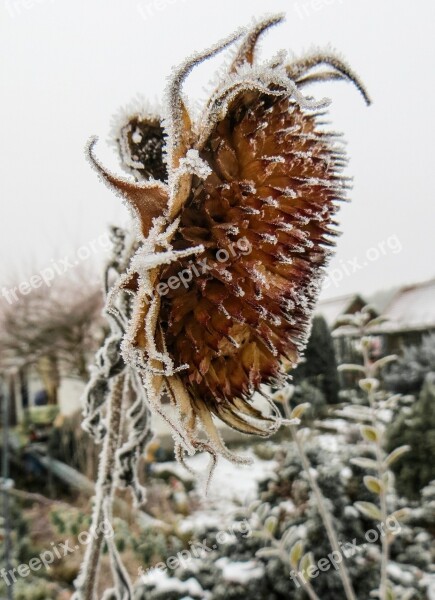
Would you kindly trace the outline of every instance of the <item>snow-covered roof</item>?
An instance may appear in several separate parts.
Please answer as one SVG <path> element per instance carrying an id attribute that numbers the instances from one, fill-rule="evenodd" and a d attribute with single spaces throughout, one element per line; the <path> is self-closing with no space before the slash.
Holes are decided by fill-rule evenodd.
<path id="1" fill-rule="evenodd" d="M 351 294 L 343 296 L 319 301 L 316 308 L 316 314 L 323 316 L 327 323 L 330 329 L 333 329 L 336 324 L 339 317 L 341 317 L 351 311 L 352 307 L 355 303 L 361 307 L 365 304 L 364 300 L 357 294 Z"/>
<path id="2" fill-rule="evenodd" d="M 426 282 L 404 287 L 397 292 L 386 307 L 382 315 L 389 320 L 375 329 L 380 332 L 390 333 L 402 331 L 415 331 L 431 329 L 435 329 L 435 278 Z"/>

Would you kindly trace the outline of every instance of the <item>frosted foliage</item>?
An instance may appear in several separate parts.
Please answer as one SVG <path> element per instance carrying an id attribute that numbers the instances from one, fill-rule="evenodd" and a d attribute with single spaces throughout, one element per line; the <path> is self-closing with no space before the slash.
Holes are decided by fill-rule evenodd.
<path id="1" fill-rule="evenodd" d="M 212 172 L 210 167 L 201 159 L 197 149 L 191 149 L 186 152 L 186 157 L 180 160 L 180 170 L 183 172 L 190 173 L 196 175 L 202 179 L 206 179 Z"/>
<path id="2" fill-rule="evenodd" d="M 204 51 L 194 54 L 173 70 L 169 78 L 162 109 L 149 105 L 129 107 L 114 123 L 114 136 L 124 166 L 131 178 L 122 178 L 104 168 L 93 155 L 94 140 L 89 144 L 88 155 L 100 177 L 123 198 L 134 220 L 135 239 L 118 229 L 113 230 L 114 252 L 106 273 L 106 315 L 111 331 L 99 353 L 85 395 L 84 426 L 102 445 L 93 517 L 93 529 L 105 518 L 110 521 L 112 504 L 116 487 L 130 487 L 137 506 L 146 496 L 138 476 L 138 461 L 151 437 L 150 409 L 163 417 L 172 429 L 176 459 L 190 470 L 185 457 L 200 451 L 210 455 L 206 487 L 220 455 L 237 464 L 250 464 L 251 457 L 234 455 L 225 445 L 215 422 L 216 417 L 244 433 L 266 436 L 274 433 L 283 423 L 297 425 L 298 419 L 283 419 L 265 382 L 281 386 L 285 380 L 284 356 L 296 362 L 307 340 L 310 316 L 319 291 L 330 235 L 334 201 L 345 198 L 348 180 L 338 175 L 344 156 L 336 134 L 320 129 L 329 99 L 317 100 L 302 93 L 305 85 L 314 81 L 342 78 L 352 81 L 368 101 L 363 85 L 342 60 L 330 53 L 314 53 L 292 62 L 283 50 L 261 64 L 255 57 L 256 43 L 265 31 L 282 20 L 283 15 L 273 15 L 241 29 Z M 199 279 L 184 296 L 161 298 L 159 287 L 166 275 L 190 258 L 206 256 L 210 246 L 207 227 L 213 230 L 219 248 L 243 234 L 248 223 L 248 232 L 256 236 L 260 259 L 235 254 L 238 261 L 213 265 L 209 279 Z M 237 151 L 225 147 L 225 138 L 213 137 L 224 119 L 230 119 L 239 99 L 248 119 L 258 118 L 245 148 L 261 166 L 242 182 L 231 174 L 231 158 Z M 182 93 L 185 79 L 196 66 L 237 42 L 231 61 L 218 74 L 215 87 L 194 120 Z M 90 542 L 76 586 L 75 600 L 94 599 L 102 537 Z M 115 587 L 105 592 L 103 598 L 132 598 L 132 587 L 112 539 L 108 542 Z M 215 316 L 220 337 L 211 347 L 225 365 L 240 358 L 240 378 L 230 385 L 231 374 L 214 369 L 213 356 L 208 354 L 204 322 Z M 201 194 L 215 179 L 222 180 L 218 205 L 228 205 L 238 217 L 215 216 Z M 241 563 L 238 576 L 230 566 L 222 565 L 227 580 L 239 583 L 248 578 L 262 578 L 263 571 Z M 188 309 L 205 335 L 196 335 L 184 325 L 174 335 L 170 328 Z M 261 199 L 260 184 L 283 169 L 283 189 L 270 185 L 270 198 Z M 283 147 L 274 128 L 291 119 L 275 115 L 275 106 L 288 112 L 295 126 L 282 129 Z M 265 414 L 251 404 L 254 392 L 267 404 Z M 261 135 L 277 147 L 267 156 L 259 141 Z M 213 309 L 201 307 L 201 298 L 211 293 Z M 285 169 L 289 161 L 295 161 L 297 175 L 290 177 Z M 198 387 L 198 371 L 212 395 Z M 259 323 L 260 338 L 253 337 L 251 322 Z M 195 594 L 200 591 L 185 583 L 183 592 Z M 276 215 L 269 222 L 261 217 L 264 210 Z M 235 188 L 243 201 L 232 205 Z M 219 386 L 212 387 L 205 376 L 214 376 Z M 174 336 L 188 355 L 175 349 Z M 286 335 L 280 337 L 271 327 L 281 327 Z M 169 399 L 172 411 L 162 401 L 163 394 Z M 310 227 L 312 221 L 324 222 L 324 226 Z M 199 227 L 196 223 L 205 211 L 206 217 Z M 321 173 L 322 177 L 309 177 L 306 173 Z M 312 169 L 317 160 L 323 165 L 320 169 Z M 165 313 L 169 304 L 176 314 Z M 327 71 L 312 71 L 322 65 Z"/>
<path id="3" fill-rule="evenodd" d="M 168 182 L 149 180 L 137 182 L 122 179 L 104 170 L 90 152 L 93 163 L 101 177 L 122 196 L 132 213 L 136 230 L 136 244 L 130 260 L 108 293 L 106 310 L 116 329 L 106 350 L 113 347 L 128 367 L 132 369 L 145 388 L 148 404 L 171 424 L 177 444 L 177 456 L 182 460 L 182 449 L 191 454 L 197 448 L 209 451 L 213 458 L 219 453 L 238 461 L 223 445 L 208 408 L 198 409 L 183 386 L 181 377 L 189 364 L 177 364 L 167 350 L 165 336 L 159 321 L 162 301 L 156 290 L 164 268 L 205 252 L 205 242 L 181 250 L 171 244 L 180 227 L 180 214 L 192 196 L 192 181 L 207 181 L 213 174 L 212 168 L 203 157 L 205 145 L 216 127 L 227 115 L 234 101 L 255 91 L 263 111 L 256 130 L 267 135 L 275 104 L 268 104 L 268 99 L 287 100 L 289 112 L 295 114 L 295 125 L 281 128 L 282 137 L 289 136 L 288 154 L 274 153 L 266 155 L 255 146 L 266 177 L 290 160 L 309 165 L 320 159 L 328 162 L 335 177 L 296 177 L 294 185 L 272 188 L 273 195 L 262 200 L 264 206 L 279 210 L 282 199 L 300 202 L 303 208 L 289 219 L 278 220 L 273 231 L 259 231 L 261 243 L 277 248 L 277 259 L 282 267 L 304 260 L 306 277 L 301 284 L 296 283 L 281 304 L 289 314 L 281 317 L 263 308 L 258 310 L 260 317 L 274 326 L 297 322 L 291 311 L 297 310 L 302 320 L 299 336 L 303 339 L 319 288 L 320 267 L 307 264 L 314 245 L 308 228 L 312 221 L 330 221 L 332 201 L 323 206 L 304 202 L 304 189 L 330 190 L 337 200 L 344 198 L 347 180 L 336 175 L 335 157 L 343 157 L 337 134 L 304 127 L 304 117 L 319 121 L 329 103 L 327 99 L 316 100 L 303 94 L 304 79 L 320 75 L 313 68 L 323 65 L 355 83 L 364 92 L 362 85 L 342 60 L 329 53 L 325 56 L 312 54 L 292 62 L 283 50 L 262 63 L 254 59 L 254 51 L 259 37 L 269 28 L 282 20 L 282 15 L 274 15 L 237 31 L 205 51 L 194 54 L 173 70 L 169 78 L 161 112 L 153 106 L 134 107 L 130 116 L 124 113 L 118 121 L 117 137 L 124 162 L 134 170 L 142 165 L 129 152 L 130 141 L 140 147 L 141 156 L 146 158 L 149 144 L 143 129 L 129 125 L 137 119 L 142 123 L 156 123 L 164 129 L 165 146 L 162 159 L 167 168 Z M 194 67 L 236 43 L 231 62 L 219 71 L 212 91 L 194 122 L 183 96 L 183 83 Z M 263 300 L 271 288 L 270 271 L 258 261 L 250 267 L 250 275 L 255 283 L 255 302 Z M 246 293 L 234 271 L 226 265 L 215 265 L 219 280 L 225 283 L 235 297 L 243 298 Z M 165 413 L 160 401 L 163 393 L 167 393 L 180 414 L 178 423 Z M 258 193 L 255 180 L 243 181 L 242 194 L 255 198 Z M 221 223 L 223 235 L 239 236 L 243 230 L 235 224 Z M 97 415 L 104 398 L 102 381 L 92 404 L 93 415 Z M 280 248 L 281 232 L 295 240 L 288 255 L 284 254 Z M 255 420 L 245 404 L 240 414 L 234 413 L 235 420 L 243 418 L 248 423 Z M 267 417 L 264 433 L 274 430 L 280 421 Z M 263 212 L 247 203 L 241 209 L 253 217 Z M 233 315 L 221 301 L 215 309 L 233 321 Z M 282 355 L 273 341 L 264 339 L 274 356 Z M 302 138 L 307 141 L 308 150 L 292 150 L 291 139 L 297 140 L 296 147 L 302 148 Z M 223 181 L 221 193 L 232 191 L 232 182 Z M 258 378 L 251 369 L 249 375 L 252 391 Z M 230 331 L 226 339 L 237 347 L 235 338 Z M 105 376 L 112 368 L 103 360 Z M 247 322 L 241 310 L 238 323 Z M 295 347 L 302 348 L 304 343 L 295 339 Z M 128 131 L 129 137 L 118 135 L 123 130 Z M 95 376 L 95 381 L 102 377 L 101 369 Z M 325 238 L 333 232 L 325 228 Z M 247 143 L 258 144 L 254 137 Z M 155 209 L 153 202 L 163 202 Z M 329 256 L 325 248 L 322 256 Z M 156 152 L 155 144 L 149 151 Z"/>

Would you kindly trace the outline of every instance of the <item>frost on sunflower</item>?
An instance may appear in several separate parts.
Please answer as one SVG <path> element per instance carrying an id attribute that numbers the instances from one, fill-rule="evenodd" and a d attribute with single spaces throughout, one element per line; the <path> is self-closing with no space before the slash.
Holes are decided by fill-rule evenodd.
<path id="1" fill-rule="evenodd" d="M 223 443 L 213 417 L 246 434 L 269 435 L 282 422 L 264 386 L 283 384 L 289 369 L 297 364 L 309 333 L 310 318 L 334 241 L 336 202 L 345 198 L 349 180 L 341 174 L 344 164 L 340 138 L 318 125 L 328 101 L 305 97 L 302 91 L 307 84 L 330 79 L 351 80 L 369 102 L 362 84 L 345 63 L 331 54 L 313 53 L 289 63 L 284 52 L 262 64 L 253 59 L 259 35 L 283 19 L 281 14 L 239 31 L 204 52 L 193 55 L 171 73 L 161 114 L 151 107 L 125 115 L 115 135 L 123 165 L 135 176 L 133 181 L 107 172 L 94 156 L 93 143 L 88 154 L 101 177 L 123 198 L 133 214 L 137 234 L 131 252 L 108 294 L 107 312 L 118 328 L 120 358 L 142 383 L 149 406 L 171 423 L 178 458 L 197 449 L 209 451 L 214 460 L 219 453 L 232 460 L 243 460 L 230 453 Z M 237 41 L 239 45 L 232 62 L 222 75 L 198 117 L 193 121 L 182 96 L 183 81 L 196 65 Z M 191 266 L 207 260 L 211 267 L 195 276 L 187 289 L 176 284 L 177 275 Z M 254 391 L 273 406 L 266 414 L 252 403 Z M 166 395 L 179 415 L 174 419 L 166 412 L 161 400 Z M 241 237 L 249 241 L 253 251 L 246 255 L 236 248 Z M 165 296 L 155 292 L 162 283 L 170 284 Z M 223 265 L 215 256 L 224 250 L 228 258 Z"/>
<path id="2" fill-rule="evenodd" d="M 110 517 L 110 499 L 118 483 L 131 484 L 139 503 L 144 495 L 136 474 L 137 463 L 150 436 L 149 408 L 163 416 L 171 426 L 178 460 L 199 450 L 211 454 L 210 474 L 219 454 L 238 463 L 250 461 L 231 453 L 223 443 L 215 418 L 242 433 L 268 437 L 283 422 L 267 386 L 280 386 L 288 377 L 288 371 L 298 363 L 309 333 L 311 316 L 336 233 L 337 202 L 346 198 L 349 181 L 343 174 L 343 149 L 339 136 L 322 128 L 328 99 L 318 101 L 303 94 L 304 86 L 321 81 L 341 79 L 353 82 L 369 103 L 364 87 L 348 66 L 334 54 L 318 52 L 290 61 L 284 51 L 262 64 L 255 57 L 257 41 L 263 32 L 284 19 L 280 14 L 241 29 L 209 49 L 187 58 L 170 76 L 161 113 L 151 106 L 124 116 L 115 136 L 123 166 L 134 178 L 122 178 L 106 170 L 94 156 L 95 139 L 89 146 L 89 156 L 100 177 L 125 201 L 135 220 L 134 238 L 119 232 L 115 254 L 108 270 L 106 314 L 112 330 L 97 358 L 97 366 L 86 392 L 85 425 L 103 444 L 94 521 L 104 514 Z M 237 42 L 232 63 L 218 77 L 216 87 L 195 119 L 189 111 L 182 94 L 183 83 L 195 66 Z M 88 550 L 78 587 L 82 598 L 95 585 L 89 573 L 97 552 L 94 543 Z M 130 592 L 113 543 L 110 549 L 119 596 Z M 192 268 L 193 262 L 199 269 L 186 288 L 180 284 L 180 274 Z M 177 417 L 167 411 L 162 397 L 168 398 Z M 259 396 L 268 409 L 263 411 L 252 400 Z M 251 251 L 245 252 L 241 239 L 248 243 Z"/>

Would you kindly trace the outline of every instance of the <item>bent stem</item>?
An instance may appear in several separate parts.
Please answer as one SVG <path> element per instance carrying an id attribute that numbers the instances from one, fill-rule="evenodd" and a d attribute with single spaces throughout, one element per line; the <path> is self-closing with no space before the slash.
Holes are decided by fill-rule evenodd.
<path id="1" fill-rule="evenodd" d="M 317 502 L 317 507 L 325 527 L 330 544 L 333 550 L 340 555 L 342 554 L 334 528 L 330 513 L 325 505 L 324 498 L 315 478 L 311 471 L 311 466 L 298 434 L 297 428 L 293 425 L 289 425 L 293 441 L 294 441 L 304 469 L 306 473 Z M 350 578 L 346 568 L 342 561 L 338 565 L 338 570 L 345 592 L 347 600 L 356 600 L 356 598 Z M 286 418 L 291 419 L 291 411 L 288 399 L 286 397 L 283 402 Z"/>
<path id="2" fill-rule="evenodd" d="M 114 480 L 112 476 L 115 470 L 116 451 L 119 447 L 122 421 L 122 404 L 125 376 L 122 374 L 114 378 L 110 396 L 108 401 L 107 424 L 107 430 L 99 460 L 99 472 L 96 487 L 96 495 L 90 531 L 91 535 L 91 541 L 87 547 L 80 574 L 75 585 L 77 590 L 72 600 L 94 600 L 98 579 L 98 573 L 104 535 L 100 528 L 104 518 L 104 506 L 105 502 L 112 499 L 114 491 Z"/>

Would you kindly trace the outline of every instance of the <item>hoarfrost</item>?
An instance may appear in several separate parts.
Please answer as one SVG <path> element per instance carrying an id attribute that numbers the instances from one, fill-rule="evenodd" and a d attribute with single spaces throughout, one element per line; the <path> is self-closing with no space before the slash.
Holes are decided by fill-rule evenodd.
<path id="1" fill-rule="evenodd" d="M 180 171 L 193 174 L 197 176 L 202 179 L 206 179 L 212 172 L 212 170 L 208 164 L 199 156 L 198 150 L 194 149 L 189 149 L 186 154 L 187 155 L 180 160 Z"/>

